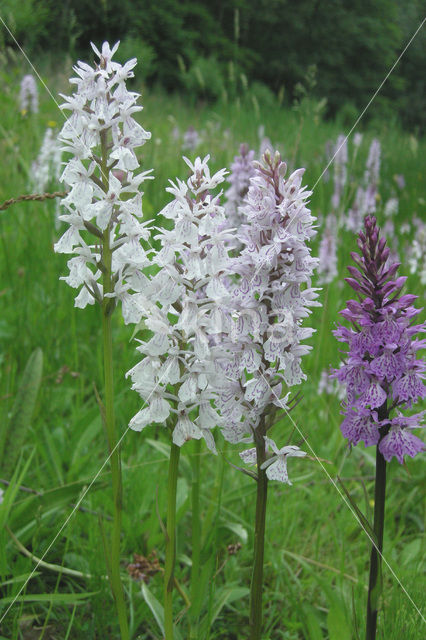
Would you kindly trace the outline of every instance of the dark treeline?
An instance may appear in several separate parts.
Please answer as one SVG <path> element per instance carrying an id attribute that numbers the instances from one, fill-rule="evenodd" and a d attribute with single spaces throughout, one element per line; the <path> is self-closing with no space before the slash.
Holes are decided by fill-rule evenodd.
<path id="1" fill-rule="evenodd" d="M 327 114 L 346 113 L 350 121 L 369 100 L 423 19 L 420 0 L 236 0 L 155 0 L 62 0 L 0 0 L 1 15 L 20 43 L 33 55 L 49 53 L 57 60 L 67 54 L 87 59 L 89 40 L 99 44 L 104 40 L 121 40 L 121 58 L 137 56 L 142 64 L 141 72 L 148 83 L 158 83 L 168 90 L 187 89 L 195 98 L 212 99 L 232 97 L 246 90 L 248 85 L 263 96 L 272 91 L 291 104 L 303 84 L 317 98 L 327 98 Z M 375 101 L 382 117 L 391 117 L 396 113 L 405 127 L 424 129 L 425 36 L 422 28 Z M 10 35 L 2 28 L 2 46 L 16 47 Z"/>

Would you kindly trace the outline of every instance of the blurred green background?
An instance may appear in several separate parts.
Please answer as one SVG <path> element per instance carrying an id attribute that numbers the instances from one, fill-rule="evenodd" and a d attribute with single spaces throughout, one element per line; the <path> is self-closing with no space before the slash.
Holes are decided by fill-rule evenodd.
<path id="1" fill-rule="evenodd" d="M 262 100 L 276 96 L 281 103 L 290 104 L 306 89 L 306 78 L 310 79 L 310 91 L 317 99 L 326 98 L 326 116 L 339 116 L 350 125 L 369 100 L 424 18 L 420 0 L 230 0 L 156 0 L 100 0 L 96 2 L 85 0 L 0 0 L 0 16 L 29 56 L 54 68 L 59 66 L 65 57 L 87 59 L 89 40 L 101 45 L 103 40 L 122 40 L 119 55 L 123 61 L 136 55 L 140 63 L 137 75 L 151 85 L 159 85 L 168 91 L 184 91 L 195 100 L 231 100 L 249 89 Z M 421 29 L 376 99 L 375 108 L 382 118 L 393 118 L 419 135 L 425 130 L 424 88 L 426 74 L 425 55 L 425 31 Z M 5 61 L 18 52 L 16 41 L 1 23 L 0 45 Z"/>

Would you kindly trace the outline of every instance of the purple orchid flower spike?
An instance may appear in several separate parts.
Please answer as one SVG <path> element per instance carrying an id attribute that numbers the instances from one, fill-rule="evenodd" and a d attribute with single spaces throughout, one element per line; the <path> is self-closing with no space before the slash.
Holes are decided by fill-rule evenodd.
<path id="1" fill-rule="evenodd" d="M 333 333 L 338 341 L 348 343 L 349 347 L 344 364 L 331 375 L 346 386 L 346 400 L 342 403 L 344 419 L 341 425 L 342 432 L 352 446 L 363 440 L 365 446 L 376 446 L 376 472 L 374 510 L 374 540 L 371 555 L 367 609 L 367 640 L 373 640 L 376 636 L 380 568 L 383 540 L 386 475 L 386 465 L 394 456 L 401 465 L 405 456 L 414 457 L 425 449 L 424 443 L 412 431 L 420 428 L 424 412 L 409 416 L 402 415 L 401 409 L 409 409 L 426 395 L 426 387 L 423 382 L 426 363 L 417 357 L 417 353 L 426 346 L 426 341 L 416 337 L 426 331 L 426 323 L 414 324 L 414 318 L 422 311 L 412 306 L 417 296 L 409 294 L 401 295 L 406 277 L 396 277 L 400 264 L 388 261 L 390 252 L 373 216 L 367 215 L 364 221 L 364 230 L 359 232 L 357 242 L 360 253 L 352 252 L 351 256 L 356 266 L 347 267 L 351 277 L 345 279 L 355 292 L 358 300 L 349 300 L 341 315 L 353 325 L 349 328 L 339 325 Z"/>
<path id="2" fill-rule="evenodd" d="M 333 332 L 339 341 L 350 343 L 345 364 L 331 375 L 346 385 L 347 397 L 343 412 L 345 417 L 341 426 L 342 432 L 352 445 L 363 439 L 366 446 L 379 444 L 380 452 L 388 458 L 390 450 L 402 464 L 404 454 L 414 456 L 424 448 L 418 444 L 418 439 L 411 430 L 420 426 L 418 419 L 413 422 L 407 418 L 391 418 L 390 413 L 398 407 L 410 407 L 426 395 L 426 387 L 423 382 L 426 368 L 424 361 L 417 359 L 417 352 L 425 346 L 425 341 L 416 339 L 416 334 L 426 331 L 426 324 L 413 325 L 412 320 L 421 310 L 413 306 L 416 296 L 408 294 L 399 296 L 407 277 L 395 277 L 399 263 L 388 264 L 389 251 L 384 238 L 379 238 L 379 231 L 374 217 L 368 216 L 365 220 L 365 233 L 361 231 L 358 238 L 358 245 L 362 255 L 355 253 L 350 254 L 357 266 L 347 268 L 352 277 L 344 279 L 356 293 L 359 300 L 349 300 L 341 315 L 352 323 L 351 330 L 341 325 Z M 387 432 L 399 432 L 409 427 L 407 434 L 395 440 L 393 449 L 388 448 Z"/>

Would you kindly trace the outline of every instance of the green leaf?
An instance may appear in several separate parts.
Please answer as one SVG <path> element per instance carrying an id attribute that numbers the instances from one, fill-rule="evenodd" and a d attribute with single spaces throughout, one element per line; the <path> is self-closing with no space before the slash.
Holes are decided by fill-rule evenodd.
<path id="1" fill-rule="evenodd" d="M 55 442 L 53 435 L 47 427 L 43 424 L 43 431 L 46 447 L 41 447 L 43 456 L 51 468 L 52 475 L 55 475 L 55 484 L 57 480 L 61 485 L 64 484 L 64 480 L 62 470 L 62 459 Z"/>
<path id="2" fill-rule="evenodd" d="M 10 597 L 2 598 L 1 603 L 3 605 L 20 602 L 30 602 L 51 603 L 55 605 L 68 604 L 79 604 L 79 601 L 89 598 L 97 594 L 99 592 L 85 592 L 81 593 L 52 593 L 48 594 L 44 593 L 40 594 L 28 594 L 15 597 L 11 596 Z"/>
<path id="3" fill-rule="evenodd" d="M 0 505 L 0 531 L 8 521 L 8 517 L 11 511 L 13 516 L 16 507 L 12 510 L 16 495 L 28 469 L 31 463 L 34 454 L 34 450 L 27 459 L 22 471 L 20 471 L 21 463 L 21 459 L 19 459 L 9 485 L 4 494 L 3 501 Z"/>
<path id="4" fill-rule="evenodd" d="M 177 485 L 176 507 L 176 511 L 179 512 L 182 508 L 186 502 L 188 498 L 188 485 L 186 479 L 181 477 L 182 478 L 178 478 Z M 181 518 L 183 514 L 179 514 Z"/>
<path id="5" fill-rule="evenodd" d="M 87 480 L 81 480 L 36 495 L 32 495 L 15 502 L 14 508 L 11 513 L 9 525 L 23 544 L 26 544 L 36 525 L 57 511 L 69 506 L 77 501 L 82 491 L 87 485 Z M 91 486 L 91 491 L 105 487 L 107 483 L 99 479 Z"/>
<path id="6" fill-rule="evenodd" d="M 329 640 L 352 640 L 352 633 L 348 623 L 343 605 L 341 605 L 337 598 L 332 604 L 327 615 L 327 623 L 329 634 Z"/>
<path id="7" fill-rule="evenodd" d="M 24 443 L 26 435 L 34 410 L 41 382 L 43 365 L 43 355 L 41 349 L 37 348 L 31 355 L 23 372 L 21 381 L 12 410 L 10 419 L 6 427 L 4 427 L 0 433 L 0 464 L 3 473 L 7 478 L 12 474 Z"/>
<path id="8" fill-rule="evenodd" d="M 201 562 L 200 571 L 197 582 L 197 586 L 195 592 L 195 596 L 191 603 L 190 615 L 193 620 L 197 620 L 202 608 L 203 603 L 206 597 L 207 588 L 212 585 L 213 575 L 215 568 L 215 555 L 213 551 L 208 558 L 206 558 Z"/>
<path id="9" fill-rule="evenodd" d="M 308 633 L 309 640 L 323 640 L 323 635 L 320 623 L 318 619 L 316 614 L 316 610 L 310 605 L 303 605 L 303 623 Z"/>
<path id="10" fill-rule="evenodd" d="M 141 588 L 143 598 L 151 611 L 156 621 L 160 631 L 163 636 L 164 634 L 164 609 L 162 605 L 152 593 L 146 584 L 143 581 Z"/>
<path id="11" fill-rule="evenodd" d="M 352 626 L 348 620 L 347 613 L 347 609 L 342 592 L 336 587 L 331 586 L 329 582 L 323 578 L 320 572 L 309 564 L 305 559 L 298 557 L 298 562 L 303 565 L 304 569 L 310 574 L 321 587 L 327 598 L 327 602 L 329 609 L 327 617 L 327 622 L 329 634 L 329 640 L 352 640 L 353 635 L 351 630 Z"/>
<path id="12" fill-rule="evenodd" d="M 239 600 L 245 597 L 249 594 L 249 589 L 244 587 L 234 586 L 227 586 L 217 590 L 215 594 L 212 615 L 210 622 L 211 626 L 220 614 L 223 608 L 228 605 L 237 600 Z"/>
<path id="13" fill-rule="evenodd" d="M 420 563 L 421 559 L 421 555 L 422 541 L 419 537 L 410 542 L 405 544 L 403 549 L 401 553 L 401 565 L 407 565 L 414 561 L 417 558 Z"/>
<path id="14" fill-rule="evenodd" d="M 221 522 L 221 526 L 228 529 L 240 538 L 243 544 L 246 544 L 248 539 L 248 534 L 246 528 L 239 523 L 231 522 Z"/>
<path id="15" fill-rule="evenodd" d="M 161 634 L 164 636 L 164 609 L 162 604 L 158 600 L 152 593 L 146 584 L 142 582 L 141 590 L 143 597 L 145 601 L 152 613 L 158 625 Z M 175 640 L 182 640 L 182 636 L 176 627 L 174 626 L 173 632 L 173 636 Z"/>
<path id="16" fill-rule="evenodd" d="M 40 573 L 41 572 L 37 571 L 35 572 L 27 573 L 19 575 L 4 581 L 0 583 L 0 588 L 1 588 L 8 585 L 23 582 L 25 582 L 28 578 L 32 577 L 31 578 L 36 576 L 40 574 Z"/>
<path id="17" fill-rule="evenodd" d="M 91 411 L 84 417 L 89 419 L 89 424 L 84 424 L 85 420 L 78 417 L 78 421 L 82 428 L 80 436 L 74 448 L 70 466 L 70 467 L 75 475 L 77 465 L 80 469 L 81 463 L 87 453 L 89 451 L 94 448 L 89 446 L 98 433 L 101 431 L 101 418 L 97 408 L 95 412 Z"/>

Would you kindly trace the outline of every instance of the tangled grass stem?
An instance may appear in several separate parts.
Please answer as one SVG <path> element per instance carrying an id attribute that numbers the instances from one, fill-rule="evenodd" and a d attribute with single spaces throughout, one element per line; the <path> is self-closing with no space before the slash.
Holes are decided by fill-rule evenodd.
<path id="1" fill-rule="evenodd" d="M 5 210 L 11 206 L 20 202 L 29 201 L 42 201 L 50 199 L 59 198 L 65 197 L 68 193 L 68 191 L 58 191 L 49 193 L 49 192 L 38 194 L 26 194 L 19 196 L 15 198 L 11 198 L 3 202 L 0 206 L 0 211 Z"/>

